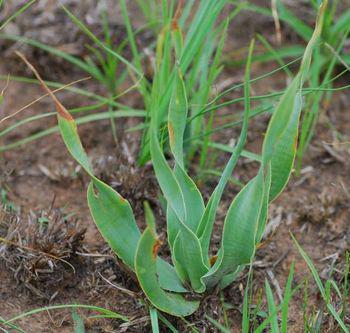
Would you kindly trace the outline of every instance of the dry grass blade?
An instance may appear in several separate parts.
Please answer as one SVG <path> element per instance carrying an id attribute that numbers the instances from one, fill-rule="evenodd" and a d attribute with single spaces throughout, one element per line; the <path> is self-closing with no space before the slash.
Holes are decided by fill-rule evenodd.
<path id="1" fill-rule="evenodd" d="M 22 112 L 28 108 L 51 94 L 47 93 L 43 95 L 29 103 L 19 109 L 10 115 L 9 115 L 5 117 L 0 120 L 0 124 L 6 121 L 7 120 L 12 118 Z M 74 81 L 64 85 L 61 87 L 52 91 L 52 93 L 55 93 L 65 89 L 68 87 L 73 85 L 90 79 L 92 77 L 86 77 Z M 7 87 L 3 88 L 6 89 L 6 88 Z"/>
<path id="2" fill-rule="evenodd" d="M 47 93 L 53 100 L 55 104 L 57 112 L 64 118 L 71 121 L 73 120 L 73 118 L 67 110 L 59 101 L 54 94 L 49 88 L 32 64 L 29 62 L 23 54 L 17 51 L 15 52 L 31 70 L 39 81 Z"/>
<path id="3" fill-rule="evenodd" d="M 50 258 L 56 260 L 60 261 L 69 266 L 75 274 L 75 267 L 67 261 L 59 257 L 41 251 L 27 246 L 22 245 L 16 242 L 14 242 L 2 237 L 0 237 L 0 242 L 20 248 L 30 252 L 34 252 Z"/>
<path id="4" fill-rule="evenodd" d="M 278 45 L 281 45 L 282 41 L 281 25 L 280 22 L 279 18 L 276 4 L 276 0 L 271 0 L 271 5 L 272 13 L 274 21 L 276 33 L 276 41 Z"/>

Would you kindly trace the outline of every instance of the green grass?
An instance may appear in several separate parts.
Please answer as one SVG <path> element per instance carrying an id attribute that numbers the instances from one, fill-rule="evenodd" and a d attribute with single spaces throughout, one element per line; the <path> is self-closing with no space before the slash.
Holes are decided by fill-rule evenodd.
<path id="1" fill-rule="evenodd" d="M 160 332 L 160 322 L 173 332 L 178 331 L 163 314 L 180 317 L 191 331 L 198 332 L 197 328 L 183 318 L 197 311 L 203 293 L 224 289 L 230 285 L 248 265 L 249 271 L 241 309 L 242 317 L 242 333 L 288 332 L 291 300 L 303 285 L 293 286 L 295 266 L 291 265 L 282 300 L 276 301 L 273 287 L 267 279 L 253 308 L 253 260 L 264 231 L 270 203 L 281 193 L 288 182 L 297 155 L 299 170 L 304 152 L 313 135 L 321 102 L 334 92 L 348 87 L 333 88 L 334 81 L 344 73 L 333 76 L 338 62 L 347 61 L 341 52 L 349 31 L 346 12 L 336 23 L 334 17 L 335 7 L 326 8 L 327 0 L 319 10 L 315 29 L 308 27 L 277 0 L 279 19 L 291 26 L 307 45 L 294 45 L 277 50 L 260 34 L 257 38 L 268 52 L 258 55 L 254 54 L 254 39 L 250 44 L 245 62 L 245 73 L 243 82 L 213 96 L 212 87 L 222 70 L 224 49 L 231 21 L 245 9 L 265 15 L 272 15 L 269 9 L 235 1 L 235 9 L 227 13 L 224 20 L 218 21 L 227 1 L 202 0 L 191 13 L 192 0 L 185 3 L 164 0 L 156 8 L 153 0 L 138 3 L 147 21 L 144 27 L 135 32 L 125 0 L 121 0 L 119 4 L 127 36 L 119 45 L 114 45 L 112 30 L 105 12 L 100 19 L 104 34 L 103 39 L 97 38 L 86 24 L 64 6 L 63 11 L 91 39 L 90 56 L 83 59 L 75 57 L 37 41 L 17 36 L 0 36 L 10 40 L 24 42 L 65 60 L 91 76 L 105 88 L 105 96 L 53 82 L 44 82 L 29 62 L 21 55 L 38 80 L 14 77 L 10 79 L 30 83 L 40 83 L 55 104 L 57 112 L 41 114 L 25 118 L 2 130 L 0 136 L 3 137 L 35 121 L 57 116 L 58 125 L 1 147 L 0 151 L 12 149 L 59 131 L 69 152 L 91 180 L 87 190 L 88 205 L 97 227 L 113 251 L 136 277 L 145 296 L 153 332 Z M 109 119 L 113 136 L 117 144 L 124 131 L 143 131 L 138 162 L 143 165 L 151 160 L 163 198 L 167 223 L 168 248 L 171 255 L 171 265 L 157 254 L 162 243 L 157 233 L 158 223 L 148 202 L 144 203 L 146 227 L 141 233 L 129 202 L 107 184 L 97 178 L 79 138 L 77 125 Z M 349 255 L 346 255 L 343 285 L 338 285 L 331 276 L 323 282 L 311 260 L 293 237 L 296 246 L 309 268 L 326 307 L 310 313 L 306 286 L 304 305 L 304 324 L 306 331 L 317 332 L 322 329 L 323 321 L 322 313 L 326 310 L 343 332 L 350 332 L 345 320 L 347 312 Z M 99 312 L 88 318 L 112 318 L 124 321 L 130 320 L 121 314 L 94 306 L 70 304 L 39 308 L 8 319 L 0 318 L 1 325 L 22 332 L 13 322 L 42 311 L 71 308 L 76 332 L 84 332 L 84 322 L 75 309 L 82 308 Z M 229 180 L 241 188 L 228 208 L 221 232 L 219 251 L 212 257 L 210 246 L 214 225 L 223 193 Z M 271 114 L 260 155 L 246 150 L 249 120 L 264 113 Z M 252 85 L 282 69 L 290 80 L 287 88 L 262 95 L 252 95 Z M 158 39 L 148 47 L 154 55 L 151 79 L 144 75 L 145 56 L 138 44 L 138 35 L 145 29 L 151 29 Z M 87 106 L 67 110 L 49 88 L 66 89 L 95 102 Z M 244 185 L 231 176 L 241 156 L 254 161 L 259 167 L 254 177 Z M 213 133 L 239 125 L 242 130 L 234 147 L 213 140 Z M 211 174 L 220 179 L 206 203 L 195 181 Z M 230 318 L 221 293 L 223 318 L 205 317 L 209 322 L 222 332 L 230 332 Z M 259 77 L 251 78 L 252 63 L 269 61 L 275 59 L 279 67 Z M 135 110 L 119 100 L 132 89 L 137 89 L 144 106 L 141 110 Z M 222 152 L 231 154 L 223 170 L 216 170 L 212 160 Z M 114 121 L 128 117 L 143 120 L 136 127 L 127 129 Z M 194 158 L 198 158 L 198 177 L 189 175 L 188 170 Z M 243 87 L 243 96 L 221 102 L 226 95 Z M 223 107 L 240 105 L 234 115 L 221 113 Z M 14 19 L 28 8 L 32 1 L 8 19 Z M 300 146 L 296 147 L 300 116 L 301 120 Z M 120 86 L 127 82 L 133 82 L 126 91 L 120 92 Z M 216 118 L 227 121 L 223 126 L 215 127 Z M 301 62 L 296 74 L 289 66 Z M 285 63 L 285 58 L 300 56 L 289 63 Z M 332 48 L 332 59 L 325 50 Z M 303 99 L 306 107 L 302 115 Z M 210 157 L 214 148 L 217 154 Z M 131 55 L 127 58 L 127 48 Z"/>
<path id="2" fill-rule="evenodd" d="M 343 320 L 346 307 L 347 299 L 342 299 L 342 296 L 347 296 L 348 291 L 347 282 L 344 282 L 344 289 L 342 294 L 339 288 L 335 281 L 331 278 L 327 279 L 325 283 L 323 283 L 315 266 L 310 258 L 307 254 L 302 248 L 296 240 L 292 234 L 292 239 L 300 254 L 303 258 L 307 264 L 309 268 L 313 278 L 317 286 L 328 311 L 333 317 L 336 321 L 343 332 L 348 333 L 349 331 L 349 326 L 345 324 L 344 320 Z M 332 289 L 336 292 L 337 296 L 341 299 L 341 303 L 343 307 L 340 312 L 336 310 L 331 298 L 331 293 Z M 350 255 L 346 254 L 345 273 L 345 277 L 349 276 L 348 275 L 349 267 L 349 256 Z M 342 319 L 341 313 L 343 317 Z"/>
<path id="3" fill-rule="evenodd" d="M 35 0 L 31 0 L 29 1 L 23 5 L 11 15 L 6 19 L 5 18 L 4 22 L 0 22 L 0 31 L 4 29 L 10 22 L 14 20 L 23 13 L 33 4 L 37 1 Z M 2 6 L 4 0 L 1 0 L 0 3 L 0 11 Z"/>
<path id="4" fill-rule="evenodd" d="M 158 256 L 159 240 L 157 235 L 155 218 L 149 205 L 145 204 L 146 229 L 141 233 L 136 223 L 130 204 L 108 185 L 95 176 L 80 140 L 74 119 L 50 90 L 33 66 L 21 55 L 22 60 L 27 64 L 55 103 L 61 136 L 70 154 L 83 168 L 91 180 L 87 193 L 89 207 L 93 218 L 101 233 L 117 256 L 135 273 L 141 287 L 152 307 L 175 316 L 188 316 L 197 310 L 200 301 L 185 299 L 182 294 L 188 292 L 189 285 L 197 295 L 216 287 L 223 288 L 232 283 L 243 267 L 250 264 L 264 232 L 269 203 L 279 195 L 288 181 L 293 166 L 301 107 L 301 89 L 308 73 L 314 47 L 321 33 L 326 1 L 320 10 L 314 32 L 307 46 L 298 72 L 280 98 L 271 118 L 264 138 L 259 171 L 242 189 L 232 202 L 227 212 L 223 227 L 221 245 L 213 264 L 209 249 L 215 220 L 222 194 L 245 145 L 248 131 L 248 123 L 251 110 L 250 86 L 251 64 L 255 40 L 251 42 L 245 70 L 244 93 L 244 109 L 241 133 L 236 146 L 209 200 L 206 204 L 195 183 L 186 171 L 184 143 L 188 120 L 191 116 L 186 76 L 184 72 L 197 52 L 185 52 L 187 40 L 182 40 L 182 33 L 176 22 L 172 21 L 168 29 L 158 40 L 155 72 L 150 93 L 149 106 L 150 110 L 149 147 L 154 170 L 159 185 L 167 204 L 167 230 L 169 247 L 172 255 L 173 267 Z M 164 155 L 164 143 L 160 141 L 166 129 L 162 127 L 165 120 L 167 124 L 167 133 L 169 140 L 169 149 L 174 159 L 174 165 L 170 166 Z M 196 16 L 204 15 L 204 8 L 220 11 L 219 4 L 203 3 L 209 7 L 200 8 L 193 21 L 200 22 Z M 277 311 L 267 283 L 270 316 Z M 178 61 L 172 65 L 170 54 L 165 55 L 169 47 Z M 167 95 L 169 104 L 167 112 L 163 111 L 162 106 Z M 153 327 L 156 327 L 156 312 L 152 312 Z M 187 36 L 191 40 L 191 29 L 197 30 L 197 26 L 191 26 Z M 168 93 L 170 82 L 173 90 Z M 271 327 L 277 330 L 275 321 Z M 168 14 L 164 13 L 165 20 Z"/>
<path id="5" fill-rule="evenodd" d="M 350 9 L 346 7 L 339 15 L 339 9 L 342 4 L 338 1 L 333 1 L 326 10 L 325 15 L 325 21 L 320 43 L 317 44 L 313 52 L 315 60 L 311 65 L 310 72 L 310 76 L 308 81 L 310 88 L 317 88 L 321 86 L 325 88 L 332 88 L 332 82 L 328 82 L 335 73 L 338 66 L 343 66 L 347 69 L 350 63 L 350 58 L 345 49 L 345 42 L 349 36 L 350 28 L 348 23 L 350 19 Z M 256 56 L 252 59 L 257 62 L 276 61 L 279 65 L 283 65 L 285 59 L 292 58 L 299 56 L 303 53 L 303 44 L 308 42 L 312 33 L 312 28 L 285 6 L 281 0 L 276 0 L 278 19 L 290 27 L 300 39 L 300 43 L 286 46 L 278 46 L 274 48 L 263 35 L 258 35 L 259 40 L 266 51 Z M 304 154 L 314 135 L 319 117 L 320 113 L 325 111 L 331 103 L 332 91 L 321 90 L 306 96 L 305 104 L 306 106 L 302 115 L 301 128 L 297 157 L 296 173 L 300 174 Z M 271 9 L 255 5 L 248 2 L 241 2 L 231 1 L 242 9 L 254 12 L 254 13 L 271 17 L 272 13 Z M 315 12 L 318 10 L 319 1 L 311 1 L 310 5 Z M 227 58 L 226 63 L 233 65 L 240 65 L 241 61 L 234 61 L 230 62 Z M 291 72 L 286 69 L 286 73 L 290 78 Z"/>

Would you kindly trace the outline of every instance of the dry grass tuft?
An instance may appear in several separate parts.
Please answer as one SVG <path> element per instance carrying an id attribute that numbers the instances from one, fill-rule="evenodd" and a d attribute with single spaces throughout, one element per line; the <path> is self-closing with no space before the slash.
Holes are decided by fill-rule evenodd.
<path id="1" fill-rule="evenodd" d="M 84 259 L 75 253 L 82 250 L 85 229 L 80 227 L 78 222 L 75 218 L 65 217 L 60 209 L 50 209 L 49 211 L 31 212 L 26 218 L 12 211 L 2 209 L 0 216 L 0 257 L 13 274 L 15 281 L 26 290 L 40 298 L 52 300 L 59 294 L 60 290 L 76 285 L 79 281 L 80 272 L 83 266 L 81 261 Z"/>

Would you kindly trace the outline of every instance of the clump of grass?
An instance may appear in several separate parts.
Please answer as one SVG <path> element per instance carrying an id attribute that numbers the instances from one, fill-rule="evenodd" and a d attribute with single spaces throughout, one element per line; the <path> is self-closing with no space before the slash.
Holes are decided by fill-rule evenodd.
<path id="1" fill-rule="evenodd" d="M 310 88 L 316 89 L 314 93 L 306 95 L 305 100 L 305 108 L 302 116 L 301 129 L 297 154 L 297 160 L 296 173 L 300 174 L 304 154 L 315 133 L 317 123 L 321 113 L 328 109 L 331 105 L 333 82 L 330 78 L 335 74 L 339 66 L 349 70 L 350 60 L 349 54 L 346 51 L 346 44 L 350 31 L 349 23 L 350 13 L 349 7 L 338 1 L 333 1 L 331 5 L 325 10 L 325 20 L 320 43 L 316 44 L 313 53 L 315 60 L 311 65 L 310 70 L 310 75 L 308 81 Z M 274 60 L 283 66 L 285 58 L 292 58 L 300 56 L 303 52 L 303 48 L 302 44 L 308 42 L 312 34 L 312 28 L 306 23 L 296 14 L 291 11 L 281 0 L 275 0 L 275 10 L 252 4 L 247 2 L 242 4 L 242 10 L 247 10 L 270 17 L 282 22 L 291 28 L 294 33 L 301 39 L 299 44 L 294 43 L 285 47 L 279 45 L 274 48 L 263 36 L 259 35 L 259 39 L 266 51 L 255 57 L 254 60 L 258 62 L 262 62 Z M 310 1 L 309 5 L 311 11 L 317 11 L 319 1 Z M 292 73 L 287 67 L 285 70 L 288 77 L 291 78 Z M 280 26 L 276 34 L 281 33 Z M 317 90 L 320 86 L 324 89 Z"/>
<path id="2" fill-rule="evenodd" d="M 311 316 L 311 324 L 309 320 L 305 320 L 305 325 L 308 327 L 308 331 L 320 332 L 324 321 L 324 317 L 323 313 L 326 312 L 334 320 L 335 326 L 338 326 L 341 331 L 345 333 L 349 333 L 350 329 L 345 321 L 345 317 L 347 313 L 347 309 L 349 290 L 348 280 L 349 274 L 349 254 L 345 252 L 345 264 L 343 276 L 343 284 L 338 283 L 333 279 L 332 274 L 323 282 L 314 264 L 309 256 L 292 235 L 294 243 L 300 254 L 306 262 L 318 289 L 325 306 L 325 309 L 321 307 L 318 311 Z"/>
<path id="3" fill-rule="evenodd" d="M 50 211 L 30 212 L 28 216 L 23 216 L 24 214 L 3 211 L 0 223 L 0 258 L 11 271 L 15 280 L 23 287 L 33 295 L 40 298 L 49 300 L 56 296 L 62 286 L 73 284 L 79 282 L 79 273 L 75 267 L 79 270 L 82 259 L 74 253 L 82 251 L 83 242 L 85 231 L 80 225 L 76 218 L 72 217 L 66 217 L 60 210 L 51 208 Z"/>

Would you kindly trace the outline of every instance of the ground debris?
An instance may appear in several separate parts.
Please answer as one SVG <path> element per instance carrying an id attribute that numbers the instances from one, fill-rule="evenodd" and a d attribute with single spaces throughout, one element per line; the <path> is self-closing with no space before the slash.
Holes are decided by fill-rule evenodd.
<path id="1" fill-rule="evenodd" d="M 3 209 L 0 216 L 0 260 L 4 261 L 6 265 L 12 273 L 15 280 L 19 285 L 40 298 L 52 300 L 58 294 L 61 289 L 71 286 L 77 283 L 83 257 L 78 256 L 76 252 L 81 250 L 85 232 L 85 229 L 80 227 L 79 222 L 74 218 L 64 216 L 61 210 L 52 208 L 48 211 L 30 212 L 25 218 L 18 213 Z"/>

